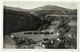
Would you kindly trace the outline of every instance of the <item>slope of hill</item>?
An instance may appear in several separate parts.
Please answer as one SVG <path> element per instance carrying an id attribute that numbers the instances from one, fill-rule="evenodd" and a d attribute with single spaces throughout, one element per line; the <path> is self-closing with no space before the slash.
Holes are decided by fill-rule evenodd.
<path id="1" fill-rule="evenodd" d="M 32 10 L 20 8 L 18 7 L 6 6 L 3 7 L 10 10 L 19 11 L 29 12 L 32 11 Z"/>
<path id="2" fill-rule="evenodd" d="M 46 5 L 41 7 L 35 8 L 35 10 L 53 10 L 56 11 L 54 10 L 59 11 L 63 11 L 70 10 L 72 9 L 67 9 L 62 7 L 50 5 Z"/>
<path id="3" fill-rule="evenodd" d="M 44 25 L 41 23 L 43 23 L 40 18 L 37 17 L 33 15 L 28 12 L 26 12 L 21 9 L 20 12 L 17 8 L 13 8 L 9 7 L 11 8 L 7 7 L 8 8 L 4 7 L 4 33 L 6 34 L 19 31 L 29 31 L 36 30 L 40 27 L 38 26 Z"/>

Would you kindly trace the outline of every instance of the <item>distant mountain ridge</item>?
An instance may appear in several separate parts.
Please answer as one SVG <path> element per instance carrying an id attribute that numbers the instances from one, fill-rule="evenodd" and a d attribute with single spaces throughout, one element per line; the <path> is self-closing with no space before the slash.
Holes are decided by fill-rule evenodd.
<path id="1" fill-rule="evenodd" d="M 44 17 L 48 14 L 55 14 L 60 15 L 58 14 L 63 15 L 77 15 L 77 9 L 71 9 L 65 8 L 58 6 L 48 5 L 44 5 L 46 6 L 43 6 L 36 8 L 32 11 L 32 13 L 42 17 Z"/>
<path id="2" fill-rule="evenodd" d="M 62 11 L 69 10 L 73 10 L 71 9 L 65 8 L 58 6 L 48 5 L 44 5 L 46 6 L 42 6 L 34 9 L 37 10 L 59 10 L 57 11 L 64 10 Z"/>

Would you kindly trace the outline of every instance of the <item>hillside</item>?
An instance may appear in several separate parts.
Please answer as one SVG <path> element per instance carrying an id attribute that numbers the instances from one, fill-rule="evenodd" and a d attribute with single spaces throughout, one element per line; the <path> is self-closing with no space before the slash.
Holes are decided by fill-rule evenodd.
<path id="1" fill-rule="evenodd" d="M 4 7 L 4 33 L 6 34 L 19 31 L 31 31 L 38 30 L 39 26 L 42 26 L 44 23 L 44 21 L 41 21 L 41 19 L 29 13 L 30 12 L 22 11 L 25 9 L 22 10 L 21 8 L 20 12 L 17 8 L 13 8 L 9 7 L 11 8 L 7 7 L 9 8 Z"/>
<path id="2" fill-rule="evenodd" d="M 44 17 L 49 14 L 53 14 L 62 15 L 77 15 L 77 9 L 71 9 L 65 8 L 58 6 L 48 5 L 44 5 L 46 6 L 43 6 L 36 8 L 32 11 L 30 12 L 37 16 Z"/>
<path id="3" fill-rule="evenodd" d="M 70 10 L 72 9 L 67 9 L 62 7 L 51 5 L 44 5 L 46 6 L 42 6 L 34 9 L 37 10 L 53 10 L 56 11 L 54 10 L 59 11 L 65 11 Z"/>

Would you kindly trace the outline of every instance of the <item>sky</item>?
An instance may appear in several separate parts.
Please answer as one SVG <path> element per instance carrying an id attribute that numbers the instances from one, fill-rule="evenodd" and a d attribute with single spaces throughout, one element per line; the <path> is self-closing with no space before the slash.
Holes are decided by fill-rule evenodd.
<path id="1" fill-rule="evenodd" d="M 43 6 L 47 5 L 51 5 L 56 6 L 54 5 L 58 6 L 71 9 L 76 9 L 77 7 L 77 2 L 71 2 L 67 1 L 67 2 L 62 1 L 64 2 L 60 2 L 48 1 L 4 1 L 3 5 L 8 6 L 16 7 L 21 8 L 28 9 L 32 9 Z"/>

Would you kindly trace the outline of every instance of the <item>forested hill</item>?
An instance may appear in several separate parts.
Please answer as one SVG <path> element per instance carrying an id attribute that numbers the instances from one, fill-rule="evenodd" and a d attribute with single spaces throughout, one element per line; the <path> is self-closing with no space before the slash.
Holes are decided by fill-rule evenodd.
<path id="1" fill-rule="evenodd" d="M 19 12 L 19 8 L 17 9 L 18 8 L 5 7 L 4 5 L 4 34 L 8 34 L 13 32 L 24 31 L 29 31 L 38 30 L 39 26 L 42 26 L 43 25 L 41 19 L 40 19 L 37 17 L 33 15 L 28 12 L 25 11 L 27 10 L 23 11 L 22 8 Z M 16 10 L 13 10 L 14 9 Z"/>

